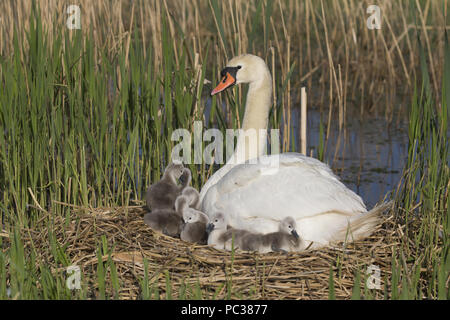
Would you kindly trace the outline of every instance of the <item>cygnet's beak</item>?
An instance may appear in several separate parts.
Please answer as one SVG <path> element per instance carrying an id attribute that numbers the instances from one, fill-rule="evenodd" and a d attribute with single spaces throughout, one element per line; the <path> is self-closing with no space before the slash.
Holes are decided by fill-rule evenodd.
<path id="1" fill-rule="evenodd" d="M 212 230 L 213 232 L 214 226 L 214 224 L 212 223 L 208 223 L 206 227 L 206 232 L 209 234 Z"/>
<path id="2" fill-rule="evenodd" d="M 178 179 L 183 183 L 185 183 L 187 181 L 188 177 L 188 172 L 186 171 L 186 167 L 181 173 Z"/>
<path id="3" fill-rule="evenodd" d="M 295 229 L 290 233 L 297 239 L 299 239 L 299 236 L 296 230 Z"/>

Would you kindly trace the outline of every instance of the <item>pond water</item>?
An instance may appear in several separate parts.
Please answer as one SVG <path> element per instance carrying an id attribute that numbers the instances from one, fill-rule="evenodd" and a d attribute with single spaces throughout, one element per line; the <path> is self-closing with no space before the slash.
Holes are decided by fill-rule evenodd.
<path id="1" fill-rule="evenodd" d="M 384 198 L 386 194 L 396 189 L 407 161 L 408 147 L 408 124 L 404 121 L 390 123 L 383 118 L 365 118 L 361 120 L 357 117 L 347 117 L 345 127 L 339 132 L 337 121 L 331 123 L 330 134 L 326 147 L 324 162 L 328 164 L 345 185 L 361 196 L 368 208 L 373 207 L 376 203 Z M 307 113 L 307 154 L 317 157 L 317 150 L 319 143 L 320 112 L 311 108 Z M 294 136 L 298 150 L 300 150 L 299 137 L 300 129 L 299 125 L 300 113 L 298 108 L 292 110 L 291 116 L 293 120 Z"/>

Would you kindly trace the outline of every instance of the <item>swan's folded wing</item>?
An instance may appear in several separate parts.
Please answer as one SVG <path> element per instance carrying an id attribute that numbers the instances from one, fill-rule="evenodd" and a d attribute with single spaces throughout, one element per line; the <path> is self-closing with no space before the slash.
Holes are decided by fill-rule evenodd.
<path id="1" fill-rule="evenodd" d="M 297 220 L 326 212 L 335 211 L 351 214 L 366 211 L 365 205 L 360 197 L 344 186 L 326 165 L 317 160 L 295 154 L 283 154 L 280 158 L 279 166 L 274 174 L 262 174 L 268 168 L 260 164 L 242 164 L 235 167 L 226 174 L 215 186 L 215 207 L 232 216 L 238 216 L 242 218 L 248 218 L 254 216 L 273 219 L 279 219 L 291 215 Z"/>

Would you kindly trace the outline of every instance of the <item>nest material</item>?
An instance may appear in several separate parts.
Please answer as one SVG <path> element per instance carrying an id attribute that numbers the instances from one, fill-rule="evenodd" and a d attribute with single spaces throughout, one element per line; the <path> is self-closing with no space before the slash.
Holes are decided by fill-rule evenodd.
<path id="1" fill-rule="evenodd" d="M 51 229 L 59 244 L 67 247 L 66 251 L 73 265 L 80 266 L 83 277 L 83 283 L 88 286 L 88 297 L 97 298 L 97 248 L 102 247 L 101 240 L 102 236 L 106 237 L 110 251 L 102 257 L 104 263 L 110 258 L 115 264 L 120 285 L 119 299 L 140 299 L 142 295 L 142 281 L 144 277 L 144 257 L 148 262 L 148 275 L 149 287 L 156 288 L 161 298 L 165 298 L 169 289 L 173 298 L 179 297 L 180 291 L 185 291 L 185 298 L 199 298 L 194 294 L 199 287 L 203 298 L 288 299 L 328 299 L 331 269 L 333 274 L 335 295 L 337 299 L 346 299 L 351 297 L 355 279 L 355 272 L 359 270 L 361 277 L 361 291 L 364 295 L 365 272 L 368 266 L 373 264 L 381 269 L 381 290 L 371 290 L 372 297 L 382 298 L 389 285 L 383 281 L 390 278 L 393 247 L 400 243 L 401 228 L 395 226 L 392 218 L 386 218 L 383 224 L 379 226 L 372 236 L 364 240 L 345 244 L 341 243 L 332 248 L 326 248 L 299 253 L 276 253 L 262 254 L 237 251 L 233 253 L 214 249 L 208 246 L 192 244 L 155 232 L 143 223 L 143 215 L 147 212 L 142 206 L 99 209 L 90 209 L 72 206 L 70 218 L 58 216 L 52 218 L 53 222 Z M 34 247 L 36 251 L 42 253 L 41 260 L 51 265 L 56 272 L 66 269 L 61 265 L 56 265 L 48 249 L 50 247 L 48 227 L 24 230 L 23 234 L 26 248 Z M 107 274 L 107 296 L 114 297 L 110 279 Z M 167 281 L 168 276 L 170 280 L 170 290 Z"/>

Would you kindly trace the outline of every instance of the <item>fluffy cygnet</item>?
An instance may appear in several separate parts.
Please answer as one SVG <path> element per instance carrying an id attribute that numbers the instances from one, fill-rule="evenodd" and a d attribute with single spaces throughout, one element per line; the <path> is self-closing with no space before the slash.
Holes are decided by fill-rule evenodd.
<path id="1" fill-rule="evenodd" d="M 182 217 L 182 209 L 185 204 L 186 199 L 180 196 L 176 200 L 174 205 L 175 209 L 170 209 L 166 208 L 153 210 L 152 212 L 145 214 L 144 219 L 145 223 L 155 230 L 163 233 L 170 236 L 175 237 L 179 237 L 184 225 Z"/>
<path id="2" fill-rule="evenodd" d="M 238 240 L 239 247 L 243 250 L 248 251 L 257 251 L 261 253 L 273 252 L 278 252 L 299 251 L 302 244 L 302 242 L 296 230 L 296 221 L 291 217 L 287 217 L 281 221 L 279 227 L 279 231 L 263 235 L 251 233 L 248 233 Z"/>
<path id="3" fill-rule="evenodd" d="M 203 244 L 206 244 L 208 236 L 206 230 L 206 226 L 209 220 L 207 215 L 200 211 L 192 208 L 188 207 L 189 199 L 185 196 L 182 195 L 177 198 L 176 203 L 180 205 L 177 207 L 177 211 L 182 212 L 184 223 L 180 236 L 181 239 L 188 242 Z"/>
<path id="4" fill-rule="evenodd" d="M 182 220 L 175 210 L 171 209 L 156 209 L 151 212 L 144 215 L 144 220 L 147 225 L 154 230 L 161 232 L 166 235 L 174 237 L 178 237 L 182 229 Z"/>
<path id="5" fill-rule="evenodd" d="M 227 230 L 227 220 L 225 215 L 220 212 L 216 212 L 212 217 L 206 228 L 208 235 L 208 239 L 207 244 L 212 246 L 217 249 L 226 249 L 227 240 L 223 237 Z"/>
<path id="6" fill-rule="evenodd" d="M 175 201 L 178 196 L 182 191 L 184 187 L 190 182 L 190 178 L 186 177 L 188 183 L 184 182 L 180 187 L 176 181 L 183 175 L 188 175 L 185 169 L 182 164 L 171 163 L 167 167 L 160 181 L 150 186 L 146 194 L 146 202 L 147 206 L 150 210 L 154 211 L 158 209 L 173 209 Z M 190 177 L 190 170 L 189 175 Z"/>
<path id="7" fill-rule="evenodd" d="M 236 229 L 229 227 L 228 224 L 226 215 L 221 212 L 217 212 L 211 218 L 206 230 L 208 234 L 208 245 L 212 245 L 215 249 L 223 249 L 231 251 L 233 247 L 237 248 L 236 239 L 240 238 L 243 234 L 248 233 L 248 231 Z"/>
<path id="8" fill-rule="evenodd" d="M 249 231 L 240 229 L 236 229 L 228 227 L 228 229 L 223 233 L 219 239 L 219 241 L 224 243 L 224 245 L 225 249 L 231 251 L 233 247 L 236 249 L 238 249 L 242 247 L 242 243 L 241 242 L 244 237 L 252 234 L 254 234 Z M 258 235 L 260 234 L 256 234 L 254 235 Z"/>
<path id="9" fill-rule="evenodd" d="M 265 253 L 274 251 L 277 252 L 281 251 L 285 252 L 292 251 L 299 251 L 303 243 L 300 238 L 296 230 L 296 225 L 295 220 L 291 217 L 287 217 L 280 222 L 279 227 L 279 231 L 277 232 L 266 234 L 255 233 L 245 230 L 233 229 L 229 229 L 221 234 L 215 242 L 222 244 L 225 249 L 230 250 L 233 237 L 234 237 L 234 246 L 236 249 L 240 249 L 244 251 L 256 251 L 261 253 Z"/>
<path id="10" fill-rule="evenodd" d="M 199 192 L 194 188 L 190 186 L 188 186 L 184 188 L 181 195 L 185 196 L 189 199 L 188 202 L 188 206 L 195 209 L 200 209 L 199 196 Z"/>
<path id="11" fill-rule="evenodd" d="M 181 185 L 181 190 L 183 190 L 189 186 L 191 182 L 192 178 L 192 174 L 189 168 L 183 168 L 182 173 L 180 177 Z"/>

